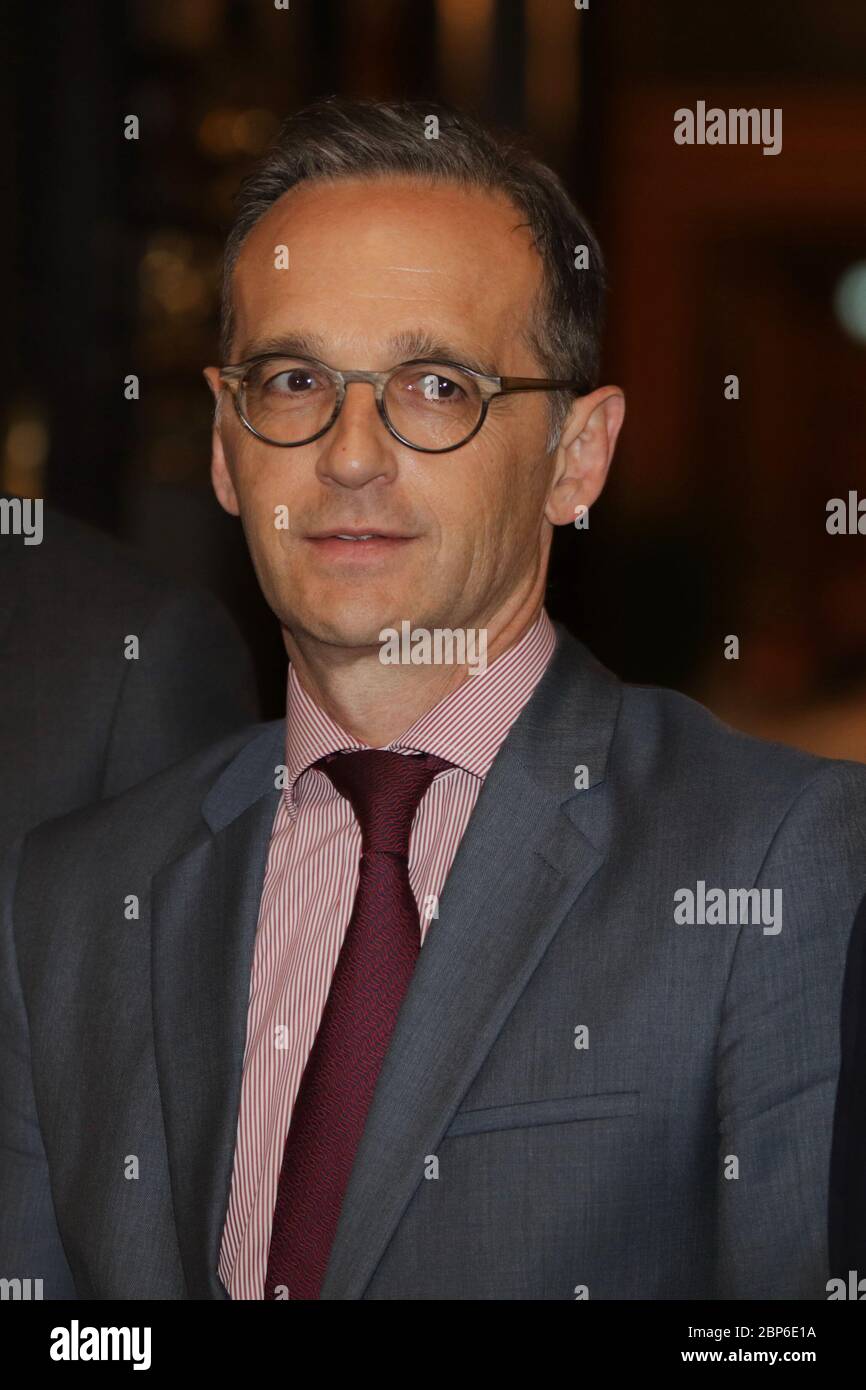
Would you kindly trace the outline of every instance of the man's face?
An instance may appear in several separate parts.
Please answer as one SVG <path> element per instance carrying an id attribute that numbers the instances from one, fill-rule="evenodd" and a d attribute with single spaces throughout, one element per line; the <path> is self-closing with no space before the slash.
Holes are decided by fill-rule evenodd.
<path id="1" fill-rule="evenodd" d="M 479 434 L 459 449 L 438 456 L 411 450 L 388 433 L 378 414 L 371 385 L 349 383 L 340 417 L 327 433 L 309 445 L 280 449 L 260 441 L 243 428 L 226 394 L 215 441 L 213 482 L 226 510 L 240 513 L 261 587 L 274 612 L 292 634 L 348 649 L 379 645 L 379 631 L 408 619 L 414 628 L 484 627 L 535 588 L 547 562 L 551 529 L 543 514 L 553 472 L 545 450 L 548 422 L 546 393 L 527 393 L 494 399 Z M 542 277 L 541 263 L 519 213 L 505 198 L 445 184 L 433 187 L 402 178 L 302 184 L 282 197 L 252 230 L 234 270 L 234 362 L 257 354 L 266 338 L 316 336 L 316 357 L 335 368 L 382 370 L 422 353 L 402 350 L 393 340 L 421 334 L 446 346 L 450 360 L 488 363 L 499 375 L 546 375 L 524 340 Z M 344 532 L 387 532 L 402 538 L 371 543 L 320 539 Z M 289 269 L 274 268 L 279 246 L 289 249 Z M 280 508 L 288 509 L 288 528 L 274 525 Z"/>

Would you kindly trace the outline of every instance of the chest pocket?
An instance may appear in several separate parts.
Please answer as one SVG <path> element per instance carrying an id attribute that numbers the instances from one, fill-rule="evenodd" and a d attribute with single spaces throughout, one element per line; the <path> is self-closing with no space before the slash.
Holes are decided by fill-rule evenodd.
<path id="1" fill-rule="evenodd" d="M 567 1123 L 576 1121 L 631 1116 L 638 1113 L 640 1092 L 632 1091 L 548 1099 L 458 1112 L 446 1133 L 448 1138 L 499 1130 Z"/>

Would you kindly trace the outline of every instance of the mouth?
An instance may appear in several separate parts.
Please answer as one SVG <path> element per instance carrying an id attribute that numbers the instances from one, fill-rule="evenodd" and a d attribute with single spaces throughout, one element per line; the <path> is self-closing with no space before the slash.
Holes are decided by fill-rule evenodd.
<path id="1" fill-rule="evenodd" d="M 407 545 L 418 537 L 407 534 L 363 528 L 348 528 L 340 531 L 333 530 L 309 534 L 305 539 L 318 553 L 331 558 L 346 558 L 355 559 L 384 557 Z"/>

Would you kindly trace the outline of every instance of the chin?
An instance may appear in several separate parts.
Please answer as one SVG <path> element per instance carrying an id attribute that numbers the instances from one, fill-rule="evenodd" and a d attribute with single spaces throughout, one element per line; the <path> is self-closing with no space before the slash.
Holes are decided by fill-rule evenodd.
<path id="1" fill-rule="evenodd" d="M 346 649 L 378 648 L 382 645 L 380 634 L 383 629 L 393 625 L 386 616 L 373 616 L 367 611 L 363 614 L 346 613 L 345 606 L 333 612 L 320 610 L 293 615 L 282 620 L 289 631 L 301 638 L 306 637 L 330 645 Z"/>

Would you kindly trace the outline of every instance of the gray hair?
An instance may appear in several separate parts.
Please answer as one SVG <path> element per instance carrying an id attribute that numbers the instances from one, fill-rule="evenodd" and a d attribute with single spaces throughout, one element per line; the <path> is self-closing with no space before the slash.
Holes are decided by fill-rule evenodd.
<path id="1" fill-rule="evenodd" d="M 228 363 L 233 339 L 232 275 L 243 243 L 254 226 L 284 193 L 303 181 L 401 175 L 502 192 L 524 214 L 543 264 L 543 288 L 524 337 L 548 375 L 578 381 L 577 394 L 583 394 L 597 386 L 605 282 L 603 259 L 594 234 L 555 173 L 518 144 L 514 137 L 493 132 L 465 113 L 439 103 L 370 101 L 332 97 L 307 107 L 285 119 L 274 143 L 242 183 L 236 196 L 236 215 L 225 244 L 220 329 L 221 362 Z M 572 401 L 568 392 L 550 394 L 548 451 L 554 450 Z M 586 247 L 587 268 L 574 267 L 577 248 Z M 437 138 L 427 138 L 427 129 L 437 129 Z M 429 126 L 434 116 L 439 128 Z"/>

